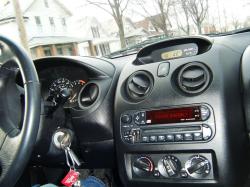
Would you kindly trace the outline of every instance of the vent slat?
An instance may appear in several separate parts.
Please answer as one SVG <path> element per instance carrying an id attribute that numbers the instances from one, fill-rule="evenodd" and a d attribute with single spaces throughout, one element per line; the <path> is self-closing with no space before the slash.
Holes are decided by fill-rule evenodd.
<path id="1" fill-rule="evenodd" d="M 201 69 L 189 69 L 185 71 L 184 71 L 182 76 L 184 80 L 185 79 L 192 81 L 196 81 L 202 79 L 204 76 L 204 71 Z"/>
<path id="2" fill-rule="evenodd" d="M 146 80 L 145 77 L 139 76 L 135 76 L 137 77 L 133 77 L 132 82 L 133 80 L 133 83 L 145 89 L 147 89 L 150 83 L 149 80 Z"/>
<path id="3" fill-rule="evenodd" d="M 135 93 L 136 94 L 144 96 L 143 95 L 145 94 L 146 90 L 145 89 L 141 89 L 135 85 L 133 84 L 129 84 L 129 86 L 128 86 L 130 91 Z"/>
<path id="4" fill-rule="evenodd" d="M 194 81 L 184 81 L 183 79 L 182 84 L 183 86 L 194 89 L 198 87 L 201 87 L 206 81 L 206 79 L 200 79 L 202 80 Z"/>

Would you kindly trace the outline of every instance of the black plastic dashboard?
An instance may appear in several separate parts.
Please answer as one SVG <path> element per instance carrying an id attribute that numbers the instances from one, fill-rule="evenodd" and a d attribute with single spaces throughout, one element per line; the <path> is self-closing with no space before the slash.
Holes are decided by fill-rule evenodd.
<path id="1" fill-rule="evenodd" d="M 45 100 L 58 88 L 69 88 L 76 92 L 70 99 L 73 103 L 67 103 L 63 110 L 57 111 L 55 120 L 50 118 L 46 115 L 46 102 L 45 109 L 41 115 L 42 121 L 33 160 L 39 164 L 50 163 L 63 163 L 64 155 L 54 148 L 51 142 L 52 133 L 59 128 L 69 128 L 75 133 L 76 139 L 72 146 L 83 162 L 82 168 L 116 168 L 124 187 L 181 186 L 196 186 L 241 187 L 246 180 L 248 174 L 249 156 L 249 143 L 248 134 L 250 127 L 249 111 L 250 85 L 249 67 L 250 53 L 249 47 L 250 43 L 249 33 L 232 35 L 216 37 L 206 37 L 202 36 L 175 38 L 145 47 L 136 55 L 131 55 L 113 59 L 81 57 L 54 57 L 35 60 L 35 64 L 42 83 L 43 95 Z M 89 92 L 87 85 L 95 85 L 99 88 L 94 93 L 95 102 L 82 103 Z M 64 111 L 68 111 L 67 116 Z"/>
<path id="2" fill-rule="evenodd" d="M 114 110 L 115 114 L 114 131 L 119 173 L 124 185 L 129 187 L 138 186 L 228 186 L 234 187 L 243 185 L 247 175 L 248 161 L 248 141 L 243 104 L 243 89 L 241 79 L 241 58 L 245 49 L 250 43 L 250 38 L 248 34 L 229 35 L 229 36 L 209 38 L 210 37 L 177 38 L 151 45 L 141 50 L 134 59 L 127 63 L 123 68 L 117 85 Z M 156 122 L 152 125 L 152 114 Z M 202 120 L 202 115 L 209 115 Z M 194 108 L 186 111 L 187 107 Z M 192 53 L 185 54 L 185 50 Z M 197 109 L 204 107 L 208 109 Z"/>

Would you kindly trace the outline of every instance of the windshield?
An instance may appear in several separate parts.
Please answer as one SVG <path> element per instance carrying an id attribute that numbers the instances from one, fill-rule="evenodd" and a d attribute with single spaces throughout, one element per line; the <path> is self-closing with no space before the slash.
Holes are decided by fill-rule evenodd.
<path id="1" fill-rule="evenodd" d="M 28 53 L 33 59 L 48 56 L 64 56 L 68 55 L 72 56 L 104 56 L 115 57 L 138 52 L 142 47 L 155 42 L 179 36 L 199 35 L 216 35 L 227 32 L 246 28 L 250 26 L 250 0 L 0 0 L 0 33 L 12 39 L 24 47 Z"/>

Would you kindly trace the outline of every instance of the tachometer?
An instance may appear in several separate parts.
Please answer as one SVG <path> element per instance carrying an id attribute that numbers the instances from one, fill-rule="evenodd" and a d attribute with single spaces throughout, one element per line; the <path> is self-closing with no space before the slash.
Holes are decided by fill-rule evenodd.
<path id="1" fill-rule="evenodd" d="M 72 92 L 71 96 L 68 101 L 71 106 L 77 104 L 78 95 L 82 87 L 86 82 L 87 81 L 81 80 L 76 80 L 72 82 L 73 88 L 72 87 Z"/>

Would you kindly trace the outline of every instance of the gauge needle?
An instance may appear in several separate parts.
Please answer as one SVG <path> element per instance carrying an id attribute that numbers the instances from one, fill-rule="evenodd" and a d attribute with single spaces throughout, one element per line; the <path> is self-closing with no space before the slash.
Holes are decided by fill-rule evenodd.
<path id="1" fill-rule="evenodd" d="M 76 92 L 70 100 L 71 103 L 73 101 L 71 100 L 75 100 L 74 99 L 77 95 L 77 94 Z"/>

